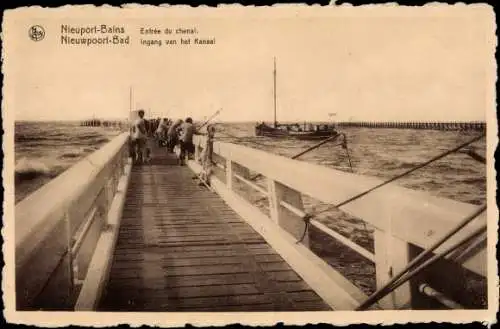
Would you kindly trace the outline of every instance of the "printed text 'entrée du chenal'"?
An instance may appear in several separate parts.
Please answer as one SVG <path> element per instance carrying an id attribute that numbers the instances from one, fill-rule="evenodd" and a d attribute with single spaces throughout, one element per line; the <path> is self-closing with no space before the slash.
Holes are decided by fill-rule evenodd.
<path id="1" fill-rule="evenodd" d="M 132 36 L 128 33 L 127 28 L 123 26 L 109 25 L 104 24 L 84 26 L 73 26 L 65 24 L 61 26 L 61 44 L 65 45 L 84 46 L 115 45 L 129 45 L 136 42 L 141 45 L 146 46 L 171 46 L 180 45 L 184 46 L 191 45 L 215 45 L 217 40 L 213 37 L 200 37 L 197 27 L 167 27 L 163 28 L 153 27 L 139 27 L 134 29 Z M 137 37 L 137 41 L 134 41 L 134 37 Z"/>
<path id="2" fill-rule="evenodd" d="M 192 28 L 164 28 L 150 27 L 146 28 L 142 27 L 140 30 L 141 39 L 140 40 L 141 45 L 150 46 L 161 46 L 165 45 L 169 46 L 174 45 L 213 45 L 217 42 L 215 38 L 204 38 L 198 37 L 198 30 L 196 27 Z"/>

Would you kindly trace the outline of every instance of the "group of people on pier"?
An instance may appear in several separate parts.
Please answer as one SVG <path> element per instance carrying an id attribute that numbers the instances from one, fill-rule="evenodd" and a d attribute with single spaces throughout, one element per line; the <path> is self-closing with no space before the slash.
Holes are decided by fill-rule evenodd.
<path id="1" fill-rule="evenodd" d="M 174 121 L 168 118 L 161 118 L 146 120 L 144 117 L 145 113 L 144 110 L 139 110 L 137 119 L 131 124 L 130 131 L 130 154 L 135 164 L 143 164 L 151 161 L 151 151 L 149 141 L 155 140 L 159 147 L 166 147 L 167 152 L 172 153 L 177 145 L 180 149 L 178 161 L 180 165 L 184 165 L 186 157 L 192 158 L 194 153 L 193 135 L 198 134 L 191 118 L 189 117 L 184 120 L 180 119 Z"/>

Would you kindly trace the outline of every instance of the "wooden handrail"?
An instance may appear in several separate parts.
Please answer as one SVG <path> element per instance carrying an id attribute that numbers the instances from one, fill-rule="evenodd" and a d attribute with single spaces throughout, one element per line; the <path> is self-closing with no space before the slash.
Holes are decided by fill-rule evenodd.
<path id="1" fill-rule="evenodd" d="M 347 238 L 333 230 L 328 227 L 322 223 L 316 220 L 311 220 L 311 224 L 325 233 L 329 235 L 338 241 L 342 242 L 345 245 L 349 247 L 370 261 L 375 262 L 375 255 L 371 252 Z"/>
<path id="2" fill-rule="evenodd" d="M 345 237 L 318 221 L 313 219 L 314 220 L 310 220 L 311 225 L 312 225 L 319 229 L 326 234 L 339 241 L 354 250 L 367 259 L 374 262 L 375 258 L 374 254 L 349 239 Z M 249 180 L 245 179 L 239 175 L 235 174 L 234 176 L 239 180 L 251 187 L 255 190 L 268 197 L 267 191 L 263 189 Z M 307 214 L 286 202 L 281 200 L 280 205 L 300 217 L 304 218 Z"/>
<path id="3" fill-rule="evenodd" d="M 101 148 L 88 156 L 30 195 L 16 205 L 15 210 L 16 224 L 15 229 L 16 235 L 16 264 L 20 265 L 24 259 L 25 248 L 34 247 L 34 238 L 40 237 L 50 223 L 51 217 L 55 217 L 57 220 L 61 219 L 66 206 L 80 195 L 92 185 L 92 181 L 97 176 L 99 172 L 125 144 L 128 139 L 128 133 L 123 133 Z"/>
<path id="4" fill-rule="evenodd" d="M 268 195 L 267 191 L 261 187 L 254 183 L 250 180 L 246 179 L 240 175 L 236 174 L 234 174 L 234 177 L 243 182 L 254 189 L 255 190 L 266 196 Z"/>
<path id="5" fill-rule="evenodd" d="M 89 216 L 87 216 L 87 218 L 83 226 L 80 235 L 79 233 L 75 239 L 75 242 L 71 250 L 72 254 L 74 254 L 78 253 L 79 249 L 80 249 L 91 226 L 95 219 L 95 216 L 97 212 L 97 208 L 95 206 L 91 211 Z"/>
<path id="6" fill-rule="evenodd" d="M 429 193 L 411 190 L 393 183 L 381 186 L 382 181 L 376 178 L 344 172 L 314 164 L 294 160 L 240 145 L 221 142 L 213 142 L 213 155 L 221 159 L 225 165 L 219 166 L 225 173 L 225 184 L 214 177 L 212 188 L 271 244 L 324 300 L 336 309 L 356 309 L 352 300 L 367 300 L 363 293 L 339 272 L 314 255 L 303 250 L 301 256 L 296 253 L 296 244 L 291 245 L 290 237 L 297 239 L 306 250 L 309 245 L 308 224 L 315 227 L 374 263 L 377 287 L 383 287 L 397 273 L 410 263 L 422 249 L 426 249 L 448 233 L 466 215 L 476 212 L 480 207 L 434 196 Z M 313 213 L 306 213 L 302 199 L 303 194 L 330 205 L 340 204 L 339 210 L 373 225 L 374 253 L 369 251 L 315 219 Z M 430 297 L 418 293 L 415 287 L 420 283 L 418 276 L 405 283 L 378 302 L 378 307 L 393 309 L 398 309 L 404 306 L 417 307 L 428 305 Z M 459 266 L 486 277 L 486 249 L 483 244 L 477 244 L 460 254 L 460 260 L 453 255 L 439 264 L 452 271 Z M 269 214 L 263 212 L 247 199 L 236 195 L 241 188 L 233 186 L 235 179 L 265 195 L 269 202 Z M 435 252 L 440 253 L 456 243 L 485 223 L 487 213 L 483 213 L 437 248 Z M 266 178 L 267 189 L 255 186 L 248 178 L 251 172 Z M 199 154 L 207 142 L 202 136 L 197 136 L 194 142 Z M 190 163 L 190 167 L 196 172 L 196 163 Z M 451 287 L 444 288 L 454 295 L 458 290 L 451 291 Z M 454 289 L 463 290 L 459 283 Z M 339 300 L 338 295 L 349 294 Z M 328 286 L 331 291 L 324 291 L 324 286 Z"/>
<path id="7" fill-rule="evenodd" d="M 396 184 L 391 184 L 383 187 L 371 193 L 340 208 L 344 212 L 361 219 L 369 223 L 382 232 L 390 231 L 391 235 L 401 240 L 415 245 L 422 248 L 427 248 L 434 241 L 457 223 L 465 214 L 472 213 L 478 206 L 434 196 L 429 193 L 407 189 Z M 285 157 L 243 146 L 222 142 L 214 142 L 214 153 L 284 185 L 320 201 L 330 204 L 337 204 L 372 187 L 382 183 L 380 179 L 372 177 L 344 172 L 310 163 L 292 160 Z M 487 251 L 483 250 L 478 253 L 463 263 L 464 267 L 485 277 L 486 273 L 485 259 Z M 441 247 L 437 252 L 462 238 L 486 221 L 486 213 L 482 213 L 476 221 L 457 234 Z M 204 136 L 196 136 L 196 145 L 204 145 Z"/>
<path id="8" fill-rule="evenodd" d="M 81 263 L 79 276 L 86 274 L 81 270 L 87 268 L 89 255 L 93 250 L 100 231 L 104 224 L 102 216 L 106 215 L 117 184 L 128 154 L 127 149 L 128 134 L 124 133 L 116 137 L 101 148 L 80 161 L 15 206 L 15 246 L 17 308 L 22 309 L 36 309 L 40 308 L 59 309 L 71 308 L 71 300 L 76 289 L 73 283 L 78 282 L 73 271 L 74 262 Z M 79 256 L 83 248 L 83 258 Z M 96 215 L 99 220 L 93 220 Z"/>

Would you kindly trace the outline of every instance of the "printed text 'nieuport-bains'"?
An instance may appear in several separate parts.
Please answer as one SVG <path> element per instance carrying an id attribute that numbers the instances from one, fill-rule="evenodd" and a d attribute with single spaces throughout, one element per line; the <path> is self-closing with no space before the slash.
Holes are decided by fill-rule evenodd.
<path id="1" fill-rule="evenodd" d="M 82 26 L 74 26 L 63 24 L 61 27 L 61 44 L 68 45 L 84 45 L 88 46 L 92 45 L 113 44 L 130 44 L 130 36 L 125 35 L 126 31 L 124 27 L 120 26 L 101 24 Z"/>

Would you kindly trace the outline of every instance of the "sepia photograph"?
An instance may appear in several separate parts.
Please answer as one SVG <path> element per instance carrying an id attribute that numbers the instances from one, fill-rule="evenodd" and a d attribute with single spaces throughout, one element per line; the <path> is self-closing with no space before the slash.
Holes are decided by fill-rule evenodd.
<path id="1" fill-rule="evenodd" d="M 180 6 L 66 6 L 57 8 L 25 7 L 5 11 L 2 19 L 3 127 L 4 246 L 3 297 L 6 321 L 40 326 L 121 324 L 169 326 L 242 324 L 257 325 L 324 323 L 334 324 L 431 322 L 494 323 L 499 301 L 496 251 L 498 223 L 494 153 L 497 147 L 495 17 L 490 5 L 434 5 L 404 8 L 397 5 L 337 6 L 280 5 L 269 7 L 220 6 L 216 8 Z"/>

